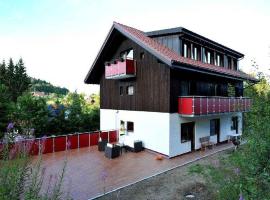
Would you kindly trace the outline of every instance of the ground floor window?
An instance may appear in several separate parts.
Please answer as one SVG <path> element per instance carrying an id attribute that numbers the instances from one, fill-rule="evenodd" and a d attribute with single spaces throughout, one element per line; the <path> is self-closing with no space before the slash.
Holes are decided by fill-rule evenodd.
<path id="1" fill-rule="evenodd" d="M 132 122 L 128 121 L 127 124 L 127 131 L 130 132 L 134 132 L 134 122 Z"/>
<path id="2" fill-rule="evenodd" d="M 181 126 L 181 143 L 188 142 L 186 141 L 191 141 L 193 137 L 194 125 L 194 123 L 192 122 L 188 123 L 182 123 Z"/>
<path id="3" fill-rule="evenodd" d="M 214 119 L 210 120 L 210 136 L 218 135 L 219 134 L 220 126 L 220 120 L 218 119 Z"/>

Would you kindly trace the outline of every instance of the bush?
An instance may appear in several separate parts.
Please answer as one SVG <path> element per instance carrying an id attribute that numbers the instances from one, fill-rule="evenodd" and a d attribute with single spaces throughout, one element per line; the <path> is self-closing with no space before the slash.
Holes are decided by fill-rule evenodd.
<path id="1" fill-rule="evenodd" d="M 62 190 L 62 184 L 66 167 L 66 160 L 62 170 L 58 177 L 55 181 L 50 183 L 48 188 L 45 191 L 43 181 L 45 177 L 45 168 L 42 168 L 42 160 L 41 155 L 34 163 L 29 156 L 29 150 L 31 145 L 25 146 L 21 144 L 6 144 L 2 150 L 1 154 L 0 167 L 0 199 L 3 200 L 24 199 L 27 200 L 47 200 L 70 199 Z"/>

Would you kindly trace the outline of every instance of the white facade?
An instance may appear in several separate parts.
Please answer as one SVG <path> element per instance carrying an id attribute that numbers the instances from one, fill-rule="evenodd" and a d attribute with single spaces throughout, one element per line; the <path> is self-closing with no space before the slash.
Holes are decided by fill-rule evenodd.
<path id="1" fill-rule="evenodd" d="M 177 113 L 168 113 L 154 112 L 136 111 L 116 110 L 106 109 L 100 109 L 100 130 L 109 130 L 114 129 L 119 130 L 121 120 L 125 122 L 129 121 L 134 123 L 134 132 L 126 132 L 125 137 L 121 136 L 121 140 L 124 140 L 129 143 L 135 140 L 141 140 L 145 148 L 164 154 L 170 157 L 172 157 L 186 153 L 191 151 L 191 141 L 181 143 L 181 123 L 191 122 L 195 122 L 194 130 L 195 134 L 194 142 L 195 149 L 201 148 L 199 138 L 206 136 L 210 136 L 210 119 L 220 119 L 220 142 L 226 141 L 228 138 L 228 134 L 235 133 L 235 130 L 231 130 L 232 120 L 230 119 L 234 116 L 238 116 L 238 133 L 242 133 L 242 113 L 225 114 L 206 117 L 207 116 L 199 117 L 182 117 Z M 211 141 L 217 143 L 217 135 L 210 137 Z"/>

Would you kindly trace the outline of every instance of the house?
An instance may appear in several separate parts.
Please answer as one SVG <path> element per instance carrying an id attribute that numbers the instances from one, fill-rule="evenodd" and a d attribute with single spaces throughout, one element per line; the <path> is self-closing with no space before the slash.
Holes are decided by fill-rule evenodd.
<path id="1" fill-rule="evenodd" d="M 114 22 L 90 70 L 85 79 L 86 84 L 100 84 L 100 126 L 100 130 L 117 129 L 120 137 L 130 141 L 141 140 L 145 148 L 173 157 L 185 153 L 201 148 L 200 138 L 210 135 L 210 140 L 215 143 L 225 142 L 230 134 L 242 134 L 243 118 L 242 113 L 249 111 L 251 104 L 251 99 L 243 96 L 243 81 L 256 82 L 256 79 L 239 70 L 239 60 L 243 58 L 243 54 L 186 29 L 182 27 L 148 32 L 144 32 L 131 27 Z"/>

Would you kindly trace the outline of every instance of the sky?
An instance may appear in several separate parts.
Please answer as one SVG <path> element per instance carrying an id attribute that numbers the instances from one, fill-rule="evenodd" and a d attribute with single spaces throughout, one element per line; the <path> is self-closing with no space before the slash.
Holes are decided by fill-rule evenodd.
<path id="1" fill-rule="evenodd" d="M 227 0 L 222 1 L 214 0 L 206 0 L 202 1 L 190 0 L 185 1 L 177 0 L 84 0 L 0 0 L 0 60 L 8 60 L 11 56 L 16 62 L 20 57 L 24 60 L 27 72 L 30 76 L 48 81 L 57 86 L 66 87 L 72 91 L 83 92 L 87 94 L 96 93 L 100 90 L 97 85 L 84 85 L 84 79 L 92 64 L 106 36 L 114 21 L 136 28 L 143 31 L 148 31 L 181 26 L 240 52 L 245 54 L 245 58 L 240 63 L 240 68 L 247 72 L 251 72 L 251 60 L 255 60 L 261 70 L 268 74 L 270 67 L 270 0 L 264 0 L 249 1 Z"/>

